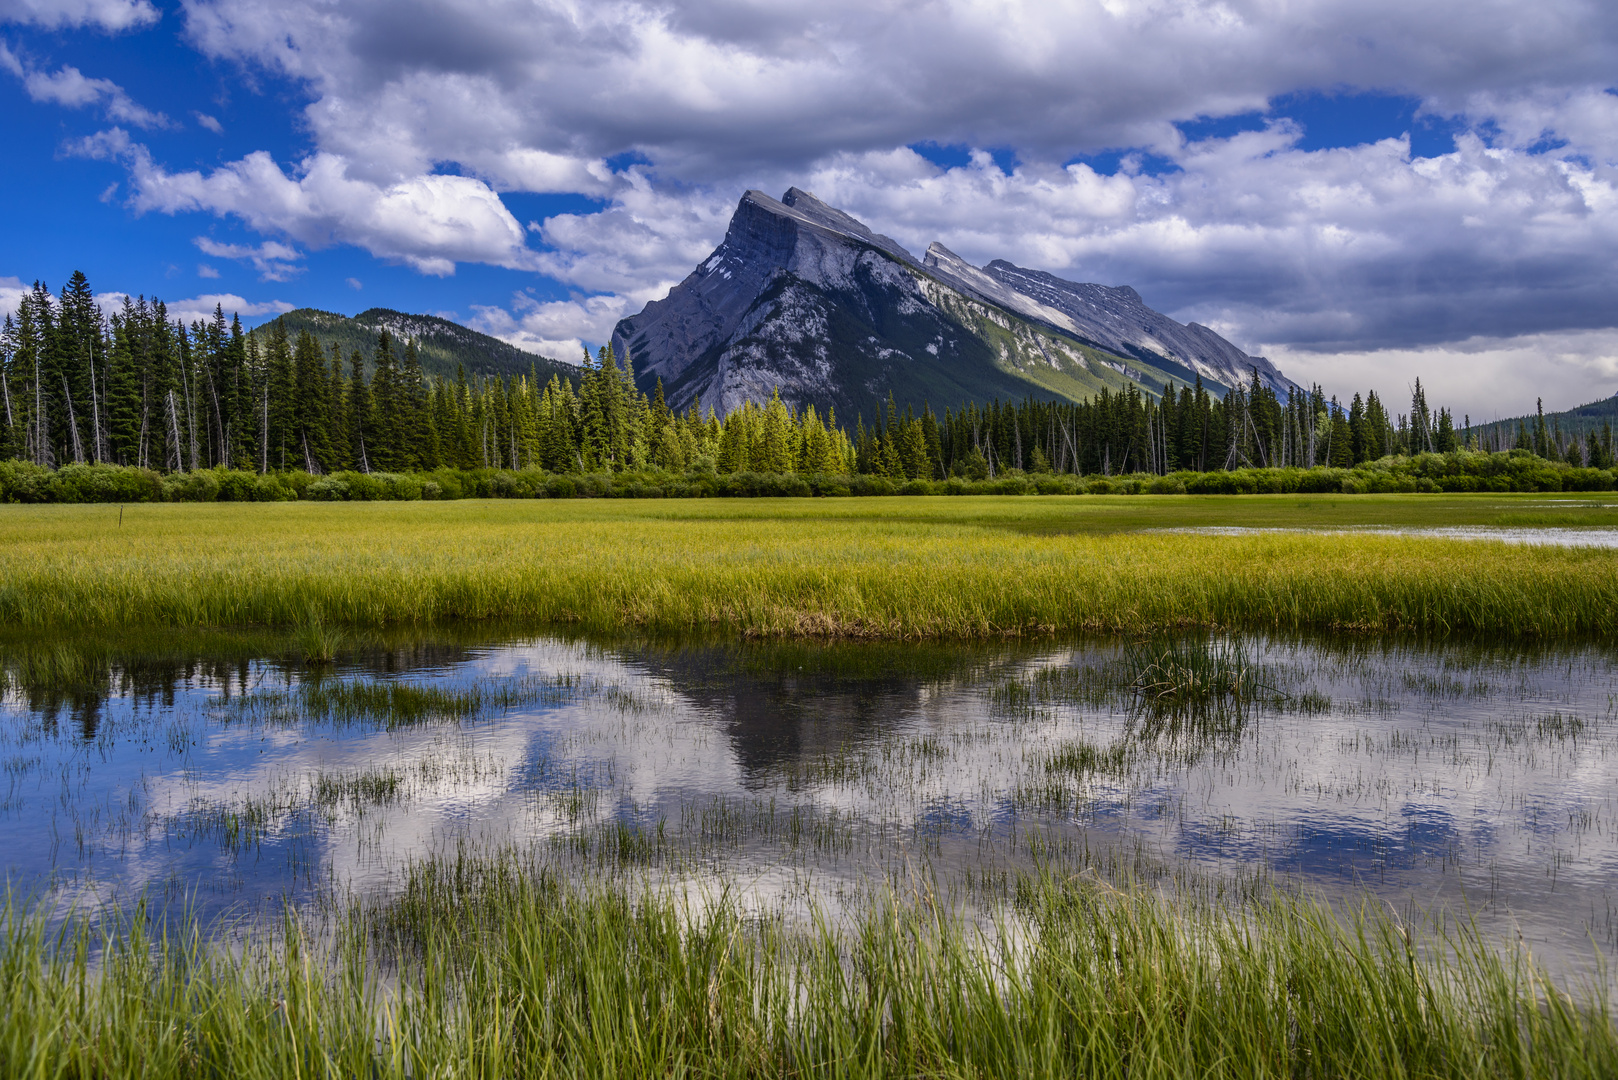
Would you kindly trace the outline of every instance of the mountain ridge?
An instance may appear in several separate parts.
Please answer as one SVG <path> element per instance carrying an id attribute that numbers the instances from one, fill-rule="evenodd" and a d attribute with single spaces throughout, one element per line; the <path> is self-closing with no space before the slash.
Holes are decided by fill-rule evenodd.
<path id="1" fill-rule="evenodd" d="M 377 336 L 383 328 L 398 340 L 401 349 L 405 340 L 415 340 L 423 369 L 430 374 L 452 380 L 462 366 L 469 376 L 504 377 L 534 373 L 543 384 L 554 374 L 575 381 L 579 373 L 576 366 L 525 351 L 511 344 L 439 316 L 411 314 L 377 306 L 351 316 L 315 308 L 301 308 L 267 320 L 248 332 L 252 335 L 267 335 L 278 318 L 294 339 L 301 330 L 308 330 L 328 353 L 333 343 L 341 346 L 345 362 L 356 348 L 366 357 L 368 371 L 372 370 Z"/>
<path id="2" fill-rule="evenodd" d="M 671 405 L 731 410 L 745 401 L 761 402 L 777 391 L 790 405 L 859 410 L 879 406 L 887 393 L 908 404 L 958 405 L 969 399 L 1037 397 L 1076 400 L 1134 385 L 1149 395 L 1202 378 L 1218 394 L 1252 376 L 1284 392 L 1292 384 L 1264 358 L 1248 356 L 1204 326 L 1184 326 L 1148 308 L 1132 288 L 1083 285 L 1000 261 L 976 268 L 937 242 L 919 259 L 897 242 L 796 186 L 778 200 L 753 189 L 741 196 L 722 243 L 664 298 L 616 324 L 612 339 L 615 352 L 629 359 L 643 389 L 660 381 Z"/>

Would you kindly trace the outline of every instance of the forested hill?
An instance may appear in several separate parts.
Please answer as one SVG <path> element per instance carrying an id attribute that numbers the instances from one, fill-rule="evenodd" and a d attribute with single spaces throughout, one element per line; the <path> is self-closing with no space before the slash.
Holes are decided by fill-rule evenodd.
<path id="1" fill-rule="evenodd" d="M 1584 438 L 1593 433 L 1599 433 L 1618 422 L 1618 394 L 1610 397 L 1560 412 L 1530 414 L 1499 420 L 1481 421 L 1474 426 L 1487 438 L 1510 443 L 1515 440 L 1520 429 L 1528 433 L 1528 437 L 1532 440 L 1537 427 L 1543 427 L 1557 443 L 1565 442 L 1569 438 Z"/>
<path id="2" fill-rule="evenodd" d="M 532 368 L 542 386 L 554 373 L 576 383 L 580 372 L 576 366 L 519 349 L 498 339 L 437 316 L 408 314 L 385 308 L 373 308 L 351 317 L 311 308 L 300 308 L 279 317 L 293 341 L 305 329 L 328 349 L 337 344 L 346 358 L 357 350 L 367 358 L 367 369 L 374 373 L 374 356 L 379 332 L 384 329 L 401 342 L 414 339 L 424 372 L 448 379 L 456 378 L 457 366 L 463 366 L 469 376 L 497 377 L 529 374 Z M 266 341 L 272 320 L 250 332 Z"/>

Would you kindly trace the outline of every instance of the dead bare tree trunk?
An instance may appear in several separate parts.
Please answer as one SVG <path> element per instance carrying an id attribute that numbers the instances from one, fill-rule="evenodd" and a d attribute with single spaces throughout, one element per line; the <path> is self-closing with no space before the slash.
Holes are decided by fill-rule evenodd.
<path id="1" fill-rule="evenodd" d="M 84 464 L 84 453 L 73 407 L 71 396 L 66 378 L 64 374 L 63 379 L 64 396 L 69 414 L 69 425 L 75 464 Z"/>

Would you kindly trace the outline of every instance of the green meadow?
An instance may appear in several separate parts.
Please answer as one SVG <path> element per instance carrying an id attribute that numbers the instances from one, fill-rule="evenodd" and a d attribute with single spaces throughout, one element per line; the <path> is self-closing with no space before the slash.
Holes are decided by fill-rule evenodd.
<path id="1" fill-rule="evenodd" d="M 965 497 L 948 499 L 466 500 L 451 502 L 0 506 L 0 623 L 15 628 L 288 628 L 373 627 L 500 619 L 597 631 L 712 632 L 761 636 L 968 637 L 1209 627 L 1284 630 L 1467 632 L 1557 637 L 1608 633 L 1618 610 L 1618 559 L 1608 550 L 1379 534 L 1280 532 L 1210 536 L 1150 530 L 1217 527 L 1295 530 L 1463 527 L 1618 527 L 1618 501 L 1609 496 L 1486 495 Z"/>

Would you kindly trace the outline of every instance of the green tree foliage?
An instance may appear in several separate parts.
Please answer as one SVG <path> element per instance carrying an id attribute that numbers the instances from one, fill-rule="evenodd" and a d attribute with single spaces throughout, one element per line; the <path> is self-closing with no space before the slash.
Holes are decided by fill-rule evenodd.
<path id="1" fill-rule="evenodd" d="M 0 457 L 45 466 L 105 463 L 179 472 L 220 467 L 258 471 L 381 472 L 459 468 L 539 469 L 555 473 L 673 472 L 861 474 L 893 480 L 994 479 L 1014 473 L 1102 475 L 1356 466 L 1392 455 L 1519 449 L 1578 467 L 1611 468 L 1615 455 L 1611 420 L 1564 425 L 1540 409 L 1523 423 L 1457 427 L 1448 408 L 1431 409 L 1420 381 L 1413 383 L 1409 413 L 1392 413 L 1374 391 L 1354 396 L 1346 408 L 1318 386 L 1278 395 L 1257 377 L 1219 397 L 1197 380 L 1149 393 L 1134 385 L 1081 401 L 989 401 L 936 413 L 925 403 L 898 403 L 891 395 L 846 430 L 836 415 L 795 407 L 776 392 L 764 405 L 746 404 L 728 413 L 670 410 L 659 383 L 651 397 L 638 390 L 628 364 L 603 347 L 571 375 L 531 367 L 526 374 L 434 376 L 424 370 L 419 342 L 380 329 L 364 348 L 349 348 L 350 335 L 326 343 L 303 322 L 292 331 L 279 319 L 248 333 L 221 310 L 186 327 L 156 299 L 129 298 L 104 318 L 83 275 L 76 273 L 58 296 L 36 282 L 0 329 Z"/>

